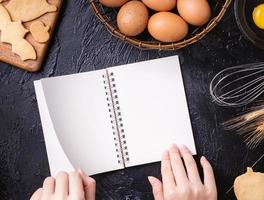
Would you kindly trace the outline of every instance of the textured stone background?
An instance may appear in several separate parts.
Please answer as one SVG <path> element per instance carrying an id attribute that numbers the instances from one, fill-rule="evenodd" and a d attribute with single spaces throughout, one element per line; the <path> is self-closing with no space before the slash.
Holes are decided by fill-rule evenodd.
<path id="1" fill-rule="evenodd" d="M 176 52 L 143 51 L 128 45 L 112 37 L 97 20 L 85 0 L 65 0 L 60 19 L 59 25 L 55 33 L 46 62 L 43 66 L 43 70 L 38 73 L 29 73 L 0 62 L 0 200 L 27 200 L 34 190 L 41 186 L 42 182 L 49 172 L 44 140 L 33 85 L 33 81 L 41 78 L 89 71 L 116 65 L 136 62 L 176 54 L 180 55 L 184 79 L 195 139 L 199 156 L 204 155 L 211 161 L 215 169 L 219 193 L 219 199 L 234 199 L 232 190 L 228 195 L 224 194 L 231 186 L 235 176 L 243 172 L 246 166 L 251 165 L 263 152 L 263 145 L 252 151 L 248 150 L 239 136 L 223 131 L 220 124 L 224 121 L 244 110 L 245 108 L 228 109 L 220 107 L 212 103 L 209 93 L 209 83 L 213 76 L 223 68 L 235 65 L 259 61 L 264 61 L 264 52 L 254 47 L 242 37 L 236 25 L 232 6 L 228 11 L 221 23 L 207 36 L 201 41 L 191 46 Z M 153 199 L 151 189 L 147 181 L 147 175 L 160 176 L 160 164 L 156 163 L 115 172 L 95 176 L 97 183 L 97 199 L 137 200 L 142 199 Z M 256 169 L 264 172 L 264 162 L 260 162 Z"/>

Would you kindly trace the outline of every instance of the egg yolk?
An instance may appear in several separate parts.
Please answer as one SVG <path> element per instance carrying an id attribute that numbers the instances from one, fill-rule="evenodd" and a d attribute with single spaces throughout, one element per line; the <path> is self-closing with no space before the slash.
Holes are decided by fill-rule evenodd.
<path id="1" fill-rule="evenodd" d="M 254 22 L 256 25 L 257 26 L 262 29 L 264 29 L 264 4 L 261 4 L 255 8 L 253 12 L 253 18 Z"/>

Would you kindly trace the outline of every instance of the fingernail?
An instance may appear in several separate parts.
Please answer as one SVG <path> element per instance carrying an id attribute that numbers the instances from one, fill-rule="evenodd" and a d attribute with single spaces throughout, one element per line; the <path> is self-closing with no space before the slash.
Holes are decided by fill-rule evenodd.
<path id="1" fill-rule="evenodd" d="M 169 150 L 171 151 L 169 152 L 179 153 L 179 149 L 177 145 L 176 144 L 172 144 Z"/>
<path id="2" fill-rule="evenodd" d="M 184 144 L 180 146 L 180 150 L 183 152 L 190 152 L 189 148 L 185 145 Z"/>
<path id="3" fill-rule="evenodd" d="M 162 159 L 169 159 L 169 153 L 167 149 L 166 151 L 164 151 L 162 155 Z"/>
<path id="4" fill-rule="evenodd" d="M 152 176 L 148 176 L 148 181 L 149 179 L 150 184 L 153 184 L 153 177 Z"/>
<path id="5" fill-rule="evenodd" d="M 207 161 L 206 157 L 204 156 L 202 156 L 201 159 L 202 162 Z"/>
<path id="6" fill-rule="evenodd" d="M 172 148 L 173 148 L 178 150 L 178 146 L 176 144 L 172 144 Z"/>
<path id="7" fill-rule="evenodd" d="M 181 147 L 181 148 L 186 149 L 188 149 L 186 145 L 182 144 Z"/>
<path id="8" fill-rule="evenodd" d="M 86 175 L 82 169 L 80 168 L 79 167 L 78 172 L 82 175 Z"/>

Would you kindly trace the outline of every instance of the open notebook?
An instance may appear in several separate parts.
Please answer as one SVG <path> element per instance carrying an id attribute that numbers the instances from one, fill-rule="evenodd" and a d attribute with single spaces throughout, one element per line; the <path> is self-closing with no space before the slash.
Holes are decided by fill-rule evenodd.
<path id="1" fill-rule="evenodd" d="M 42 79 L 34 83 L 44 134 L 51 174 L 55 175 L 60 170 L 70 171 L 80 167 L 91 175 L 143 164 L 160 161 L 162 152 L 173 143 L 180 145 L 184 144 L 190 148 L 194 155 L 196 152 L 184 89 L 178 57 L 174 56 L 143 62 L 114 67 L 96 71 L 51 78 Z"/>

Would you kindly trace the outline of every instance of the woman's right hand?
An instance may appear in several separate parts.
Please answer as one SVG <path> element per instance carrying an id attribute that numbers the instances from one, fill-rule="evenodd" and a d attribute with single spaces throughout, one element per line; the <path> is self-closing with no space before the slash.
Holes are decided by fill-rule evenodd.
<path id="1" fill-rule="evenodd" d="M 217 192 L 215 180 L 212 168 L 210 164 L 205 157 L 201 157 L 201 164 L 203 168 L 204 176 L 204 181 L 202 182 L 198 172 L 197 166 L 195 161 L 189 149 L 183 146 L 179 149 L 176 145 L 173 145 L 169 151 L 165 151 L 162 158 L 161 170 L 162 176 L 162 182 L 156 178 L 152 177 L 149 177 L 149 181 L 151 184 L 153 189 L 153 193 L 155 200 L 217 200 Z M 183 163 L 181 157 L 184 159 L 185 167 Z"/>

